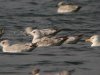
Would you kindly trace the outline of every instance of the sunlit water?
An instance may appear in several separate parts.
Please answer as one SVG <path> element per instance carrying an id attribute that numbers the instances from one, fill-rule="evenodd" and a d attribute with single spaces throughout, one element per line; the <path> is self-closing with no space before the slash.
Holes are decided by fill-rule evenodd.
<path id="1" fill-rule="evenodd" d="M 74 75 L 100 75 L 100 47 L 97 47 L 91 48 L 89 43 L 86 43 L 83 41 L 85 38 L 94 34 L 99 34 L 100 32 L 100 0 L 69 0 L 68 2 L 72 1 L 71 2 L 79 5 L 82 7 L 78 12 L 65 14 L 61 15 L 62 14 L 57 14 L 56 9 L 57 11 L 57 3 L 61 0 L 0 0 L 0 25 L 4 27 L 5 29 L 5 33 L 2 38 L 7 38 L 13 42 L 30 42 L 32 38 L 27 36 L 27 37 L 21 32 L 25 27 L 29 26 L 41 28 L 45 28 L 57 26 L 55 27 L 60 28 L 67 28 L 73 30 L 59 33 L 58 35 L 71 35 L 83 33 L 84 35 L 83 39 L 78 43 L 76 44 L 69 45 L 65 44 L 60 46 L 47 47 L 39 48 L 34 49 L 32 52 L 28 52 L 12 54 L 0 52 L 0 75 L 31 75 L 31 72 L 34 67 L 37 67 L 41 69 L 41 71 L 43 74 L 48 71 L 54 72 L 64 70 L 70 70 L 74 69 L 75 71 L 71 74 Z"/>

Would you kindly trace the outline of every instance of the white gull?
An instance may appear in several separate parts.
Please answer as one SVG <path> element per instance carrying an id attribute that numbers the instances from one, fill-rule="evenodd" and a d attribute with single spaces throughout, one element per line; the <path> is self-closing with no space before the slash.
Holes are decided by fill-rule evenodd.
<path id="1" fill-rule="evenodd" d="M 66 28 L 58 29 L 57 27 L 53 28 L 55 27 L 51 28 L 40 29 L 36 28 L 34 29 L 31 27 L 26 27 L 25 30 L 26 34 L 33 35 L 30 33 L 34 30 L 40 33 L 42 37 L 47 36 L 53 36 L 57 34 L 58 32 L 63 31 L 73 31 L 70 29 Z"/>
<path id="2" fill-rule="evenodd" d="M 58 6 L 57 12 L 61 14 L 66 13 L 68 13 L 76 11 L 80 8 L 78 5 L 72 4 L 65 4 L 64 2 L 60 2 L 59 1 Z"/>
<path id="3" fill-rule="evenodd" d="M 32 27 L 26 27 L 25 30 L 26 34 L 27 34 L 31 35 L 31 31 L 36 30 L 40 32 L 42 36 L 46 36 L 56 33 L 54 32 L 58 32 L 58 30 L 53 28 L 51 28 L 39 29 L 35 28 L 37 29 L 33 29 Z"/>
<path id="4" fill-rule="evenodd" d="M 98 46 L 100 46 L 100 35 L 94 35 L 84 41 L 89 42 L 91 42 L 92 43 L 91 47 Z"/>
<path id="5" fill-rule="evenodd" d="M 46 75 L 71 75 L 71 72 L 73 71 L 64 70 L 59 72 L 54 73 L 50 72 L 43 74 Z M 40 69 L 36 68 L 32 70 L 32 75 L 42 75 L 40 73 Z"/>
<path id="6" fill-rule="evenodd" d="M 78 35 L 68 36 L 68 39 L 63 43 L 68 44 L 75 44 L 81 40 L 83 36 L 83 34 L 76 34 Z"/>
<path id="7" fill-rule="evenodd" d="M 3 52 L 12 53 L 17 53 L 30 51 L 34 49 L 36 47 L 31 43 L 21 43 L 10 45 L 9 40 L 3 40 L 0 42 L 0 46 L 2 46 L 2 48 Z"/>

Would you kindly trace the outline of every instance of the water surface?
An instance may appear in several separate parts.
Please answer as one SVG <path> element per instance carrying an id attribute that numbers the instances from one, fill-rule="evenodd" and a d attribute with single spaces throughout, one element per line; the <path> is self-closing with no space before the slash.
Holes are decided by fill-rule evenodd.
<path id="1" fill-rule="evenodd" d="M 27 37 L 22 34 L 21 30 L 24 30 L 25 27 L 29 26 L 41 28 L 45 28 L 57 26 L 55 27 L 60 28 L 67 28 L 73 30 L 59 33 L 58 35 L 70 35 L 84 33 L 85 35 L 82 40 L 77 44 L 69 45 L 65 44 L 65 45 L 49 47 L 37 48 L 32 51 L 33 52 L 28 52 L 12 54 L 0 52 L 0 75 L 31 75 L 31 73 L 30 73 L 34 67 L 37 67 L 41 69 L 41 71 L 43 74 L 48 71 L 54 72 L 64 70 L 70 70 L 74 69 L 75 71 L 71 74 L 74 75 L 100 75 L 100 49 L 99 47 L 91 48 L 89 43 L 86 43 L 83 41 L 85 38 L 94 34 L 99 34 L 100 32 L 100 15 L 100 0 L 71 0 L 71 2 L 79 5 L 82 7 L 78 12 L 65 14 L 57 14 L 56 9 L 57 11 L 57 3 L 61 0 L 0 0 L 0 25 L 4 27 L 6 31 L 2 38 L 7 38 L 13 42 L 30 42 L 32 38 L 31 37 Z"/>

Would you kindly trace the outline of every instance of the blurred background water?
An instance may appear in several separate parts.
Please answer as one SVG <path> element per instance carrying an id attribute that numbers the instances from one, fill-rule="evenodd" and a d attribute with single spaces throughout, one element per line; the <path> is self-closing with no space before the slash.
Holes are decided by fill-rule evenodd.
<path id="1" fill-rule="evenodd" d="M 37 48 L 35 49 L 31 52 L 27 52 L 16 54 L 11 54 L 0 52 L 0 75 L 31 75 L 31 73 L 30 73 L 34 67 L 36 67 L 40 68 L 43 73 L 43 74 L 48 71 L 54 72 L 64 70 L 70 70 L 74 69 L 75 71 L 71 74 L 74 75 L 100 75 L 100 49 L 99 47 L 91 48 L 89 43 L 84 43 L 86 42 L 82 41 L 86 37 L 90 36 L 94 34 L 99 34 L 100 32 L 100 15 L 100 0 L 68 0 L 68 2 L 74 3 L 79 5 L 82 7 L 78 12 L 65 14 L 57 14 L 57 3 L 61 1 L 62 0 L 0 0 L 0 25 L 5 28 L 5 34 L 1 37 L 3 38 L 7 38 L 14 42 L 30 42 L 32 38 L 24 36 L 21 31 L 22 29 L 23 31 L 25 27 L 29 26 L 41 28 L 47 28 L 56 26 L 58 28 L 65 28 L 72 29 L 72 31 L 68 31 L 59 33 L 58 35 L 71 35 L 83 33 L 85 37 L 78 43 L 76 44 L 72 44 L 68 45 L 66 44 L 59 46 L 47 47 Z"/>

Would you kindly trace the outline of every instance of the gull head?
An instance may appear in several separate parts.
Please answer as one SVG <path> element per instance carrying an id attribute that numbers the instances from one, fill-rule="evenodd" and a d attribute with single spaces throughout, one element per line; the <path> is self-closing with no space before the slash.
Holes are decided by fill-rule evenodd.
<path id="1" fill-rule="evenodd" d="M 32 75 L 39 75 L 40 69 L 36 68 L 32 70 Z"/>
<path id="2" fill-rule="evenodd" d="M 96 46 L 100 45 L 100 36 L 98 35 L 94 35 L 92 36 L 88 39 L 84 40 L 87 42 L 91 42 L 93 44 L 90 46 Z"/>
<path id="3" fill-rule="evenodd" d="M 42 37 L 42 33 L 39 31 L 41 30 L 35 29 L 31 32 L 31 35 L 36 39 L 41 38 Z"/>
<path id="4" fill-rule="evenodd" d="M 9 46 L 9 41 L 7 40 L 3 40 L 0 42 L 0 46 L 5 47 Z"/>
<path id="5" fill-rule="evenodd" d="M 64 5 L 66 4 L 62 1 L 58 3 L 58 6 Z"/>

